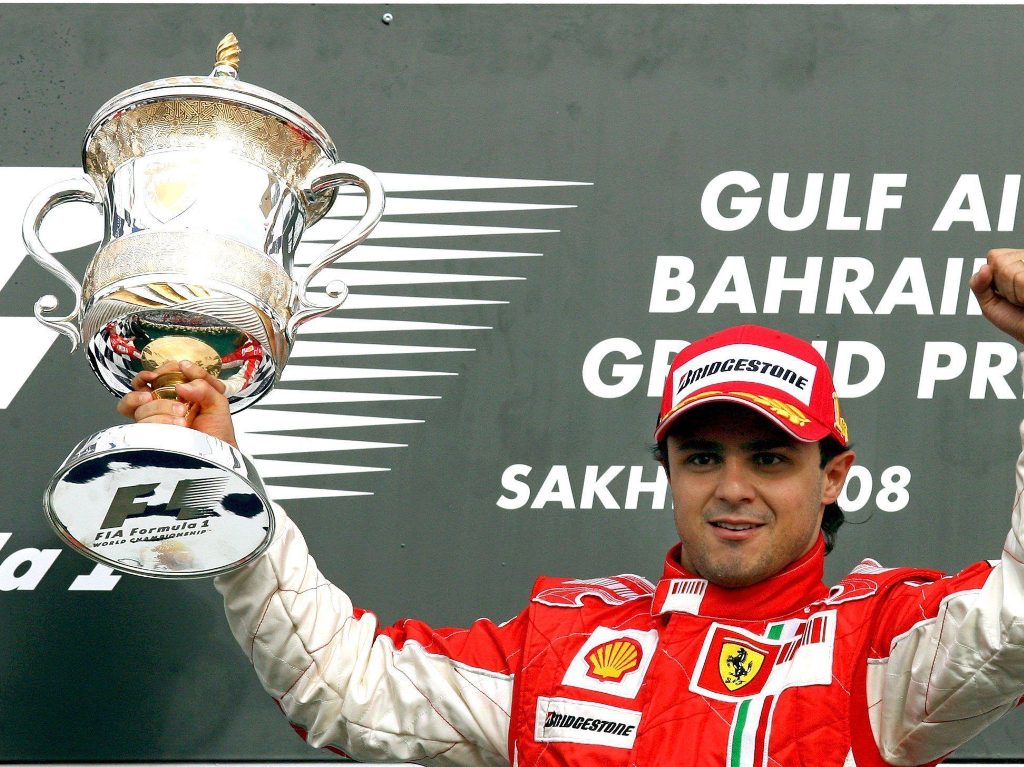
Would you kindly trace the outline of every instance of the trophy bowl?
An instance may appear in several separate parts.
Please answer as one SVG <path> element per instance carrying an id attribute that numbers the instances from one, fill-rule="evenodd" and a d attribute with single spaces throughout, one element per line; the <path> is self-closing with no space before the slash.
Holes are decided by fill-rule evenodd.
<path id="1" fill-rule="evenodd" d="M 134 377 L 168 362 L 190 360 L 223 381 L 232 412 L 247 408 L 269 392 L 281 376 L 301 324 L 339 308 L 347 296 L 347 287 L 337 280 L 326 287 L 326 301 L 313 297 L 309 286 L 318 273 L 363 241 L 381 219 L 385 202 L 381 183 L 367 167 L 339 161 L 336 147 L 324 129 L 301 107 L 276 94 L 237 79 L 240 47 L 232 34 L 219 44 L 217 65 L 208 77 L 170 77 L 134 87 L 112 98 L 94 115 L 83 140 L 83 177 L 55 184 L 36 195 L 26 213 L 22 234 L 28 253 L 74 292 L 73 310 L 60 316 L 57 298 L 45 295 L 34 305 L 37 320 L 72 339 L 72 351 L 82 344 L 95 375 L 118 398 L 131 390 Z M 81 553 L 121 571 L 156 577 L 205 577 L 229 571 L 259 555 L 273 537 L 274 515 L 264 487 L 248 459 L 232 446 L 183 427 L 132 424 L 99 431 L 75 447 L 51 482 L 44 500 L 47 517 L 60 536 Z M 79 201 L 99 207 L 104 216 L 103 237 L 81 283 L 44 247 L 39 234 L 44 217 L 56 206 Z M 343 238 L 315 260 L 299 282 L 294 257 L 304 231 L 328 212 L 341 185 L 358 185 L 366 196 L 366 211 Z M 183 375 L 171 371 L 152 382 L 157 397 L 173 398 Z"/>

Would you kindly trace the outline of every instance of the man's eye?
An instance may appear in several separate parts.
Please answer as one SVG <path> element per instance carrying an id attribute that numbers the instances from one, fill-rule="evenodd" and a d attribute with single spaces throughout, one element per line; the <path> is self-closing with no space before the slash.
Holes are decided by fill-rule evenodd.
<path id="1" fill-rule="evenodd" d="M 785 457 L 777 453 L 757 453 L 753 455 L 753 460 L 756 465 L 763 466 L 774 466 L 784 462 L 785 461 Z"/>
<path id="2" fill-rule="evenodd" d="M 718 462 L 718 456 L 713 453 L 695 453 L 688 456 L 684 461 L 688 464 L 698 466 L 709 466 Z"/>

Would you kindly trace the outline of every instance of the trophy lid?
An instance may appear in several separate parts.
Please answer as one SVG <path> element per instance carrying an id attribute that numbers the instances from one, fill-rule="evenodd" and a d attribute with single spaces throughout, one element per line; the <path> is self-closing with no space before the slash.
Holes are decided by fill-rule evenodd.
<path id="1" fill-rule="evenodd" d="M 240 49 L 236 36 L 229 34 L 218 44 L 216 66 L 209 76 L 176 76 L 143 83 L 114 96 L 98 110 L 91 121 L 83 142 L 83 167 L 91 175 L 103 182 L 124 162 L 152 151 L 214 145 L 217 150 L 235 152 L 277 171 L 298 188 L 316 165 L 338 162 L 337 149 L 324 128 L 303 108 L 274 92 L 237 79 Z M 307 203 L 311 222 L 324 215 L 334 197 L 333 191 Z"/>

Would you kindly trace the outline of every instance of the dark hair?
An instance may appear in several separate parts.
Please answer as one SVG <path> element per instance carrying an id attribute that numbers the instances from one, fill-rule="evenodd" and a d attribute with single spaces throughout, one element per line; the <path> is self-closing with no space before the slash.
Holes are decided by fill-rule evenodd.
<path id="1" fill-rule="evenodd" d="M 839 529 L 846 521 L 844 513 L 836 501 L 825 506 L 821 524 L 821 529 L 825 539 L 825 555 L 831 553 L 835 546 Z M 851 449 L 851 447 L 843 447 L 834 437 L 828 436 L 818 442 L 820 453 L 820 468 L 824 468 L 833 458 Z M 651 448 L 651 452 L 656 461 L 660 464 L 667 474 L 669 473 L 667 439 L 663 439 Z"/>

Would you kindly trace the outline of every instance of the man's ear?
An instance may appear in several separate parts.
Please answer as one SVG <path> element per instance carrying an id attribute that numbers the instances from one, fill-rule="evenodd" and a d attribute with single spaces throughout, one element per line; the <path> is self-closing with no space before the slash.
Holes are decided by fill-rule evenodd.
<path id="1" fill-rule="evenodd" d="M 855 461 L 855 453 L 848 450 L 832 458 L 823 469 L 822 503 L 826 505 L 836 502 L 841 493 L 849 471 Z"/>

